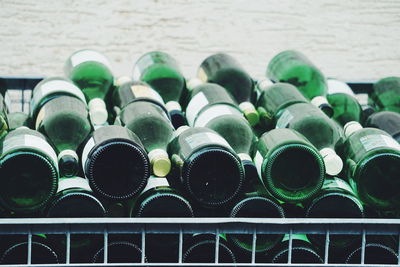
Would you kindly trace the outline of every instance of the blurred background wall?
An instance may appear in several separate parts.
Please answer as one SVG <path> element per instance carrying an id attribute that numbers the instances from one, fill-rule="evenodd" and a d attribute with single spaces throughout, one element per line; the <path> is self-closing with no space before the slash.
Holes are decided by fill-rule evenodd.
<path id="1" fill-rule="evenodd" d="M 328 76 L 348 80 L 372 80 L 391 75 L 400 75 L 400 0 L 355 0 L 351 1 L 323 0 L 316 1 L 296 0 L 199 0 L 195 1 L 183 0 L 122 0 L 114 1 L 92 0 L 83 1 L 29 0 L 0 0 L 0 75 L 20 76 L 24 75 L 48 76 L 62 74 L 64 61 L 74 50 L 85 48 L 97 49 L 109 57 L 116 75 L 130 75 L 135 61 L 143 53 L 153 50 L 163 50 L 177 58 L 185 75 L 189 77 L 194 75 L 198 66 L 207 55 L 221 51 L 229 53 L 238 59 L 253 76 L 264 75 L 268 61 L 278 52 L 285 49 L 296 49 L 303 52 Z"/>

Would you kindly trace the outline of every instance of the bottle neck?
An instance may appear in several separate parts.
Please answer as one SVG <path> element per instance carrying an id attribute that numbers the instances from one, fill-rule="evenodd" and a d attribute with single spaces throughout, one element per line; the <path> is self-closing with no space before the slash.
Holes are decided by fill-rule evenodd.
<path id="1" fill-rule="evenodd" d="M 164 177 L 170 172 L 171 168 L 171 162 L 169 158 L 168 154 L 165 150 L 159 149 L 154 149 L 148 153 L 149 160 L 152 167 L 152 173 L 156 176 L 160 177 Z"/>
<path id="2" fill-rule="evenodd" d="M 364 128 L 362 126 L 359 122 L 355 121 L 350 121 L 344 125 L 344 134 L 347 139 L 353 133 L 358 131 Z"/>
<path id="3" fill-rule="evenodd" d="M 339 174 L 343 168 L 343 163 L 342 159 L 338 156 L 334 150 L 330 148 L 324 148 L 319 151 L 321 155 L 323 158 L 325 165 L 326 173 L 333 176 Z"/>
<path id="4" fill-rule="evenodd" d="M 89 109 L 89 113 L 91 121 L 94 125 L 102 125 L 106 123 L 108 116 L 106 105 L 103 99 L 99 98 L 95 98 L 91 100 L 90 100 L 88 104 Z"/>

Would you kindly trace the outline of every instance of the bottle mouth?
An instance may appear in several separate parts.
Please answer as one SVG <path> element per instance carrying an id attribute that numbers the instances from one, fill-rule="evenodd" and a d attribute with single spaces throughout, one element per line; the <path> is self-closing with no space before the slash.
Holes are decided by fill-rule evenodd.
<path id="1" fill-rule="evenodd" d="M 156 217 L 160 218 L 185 217 L 194 217 L 193 210 L 188 200 L 177 194 L 170 192 L 166 192 L 153 195 L 147 198 L 136 208 L 136 212 L 130 216 L 134 217 Z"/>
<path id="2" fill-rule="evenodd" d="M 71 155 L 63 155 L 59 160 L 58 164 L 59 166 L 60 176 L 65 177 L 71 177 L 76 176 L 79 170 L 79 166 L 78 159 Z"/>
<path id="3" fill-rule="evenodd" d="M 6 208 L 13 211 L 27 213 L 33 212 L 43 207 L 57 191 L 58 183 L 58 173 L 56 168 L 47 157 L 28 151 L 19 151 L 6 155 L 1 161 L 0 174 L 2 178 L 2 185 L 0 188 L 0 200 L 4 206 Z"/>
<path id="4" fill-rule="evenodd" d="M 37 242 L 32 242 L 32 264 L 57 264 L 59 263 L 57 254 L 49 247 L 47 245 Z M 28 242 L 23 242 L 15 245 L 9 248 L 4 252 L 2 257 L 0 261 L 1 264 L 26 264 L 27 260 Z"/>
<path id="5" fill-rule="evenodd" d="M 313 250 L 309 248 L 305 247 L 299 247 L 292 247 L 292 263 L 323 263 L 323 260 L 319 254 Z M 272 262 L 273 263 L 287 263 L 288 261 L 288 249 L 284 249 L 286 250 L 283 250 L 273 257 Z"/>
<path id="6" fill-rule="evenodd" d="M 143 252 L 138 246 L 132 243 L 128 242 L 113 242 L 108 245 L 108 263 L 141 263 L 141 256 Z M 102 248 L 93 256 L 93 263 L 102 263 L 104 259 L 104 248 Z M 146 256 L 144 261 L 147 262 Z"/>
<path id="7" fill-rule="evenodd" d="M 235 206 L 230 213 L 230 217 L 241 218 L 285 218 L 283 209 L 280 205 L 269 199 L 261 196 L 257 196 L 244 199 L 237 204 Z M 258 234 L 257 237 L 256 246 L 255 250 L 257 253 L 264 252 L 272 248 L 282 240 L 284 236 L 283 234 Z M 252 246 L 253 236 L 250 234 L 226 234 L 228 240 L 231 240 L 234 245 L 248 253 L 252 253 Z"/>
<path id="8" fill-rule="evenodd" d="M 244 171 L 240 160 L 232 153 L 226 150 L 219 148 L 206 148 L 196 152 L 191 155 L 183 166 L 182 177 L 185 187 L 193 198 L 202 205 L 209 206 L 220 206 L 228 202 L 238 195 L 242 188 L 244 180 Z"/>
<path id="9" fill-rule="evenodd" d="M 284 201 L 293 202 L 302 201 L 312 197 L 314 195 L 319 191 L 323 184 L 325 173 L 325 168 L 323 160 L 321 156 L 317 151 L 310 147 L 302 144 L 289 144 L 287 145 L 283 145 L 272 152 L 267 161 L 264 161 L 265 168 L 263 174 L 265 178 L 265 184 L 268 190 L 272 194 L 279 199 Z"/>
<path id="10" fill-rule="evenodd" d="M 90 194 L 82 191 L 83 192 L 72 192 L 61 196 L 55 199 L 49 206 L 46 216 L 52 218 L 71 218 L 94 217 L 105 217 L 106 211 L 102 203 L 96 198 Z"/>
<path id="11" fill-rule="evenodd" d="M 131 198 L 141 192 L 146 185 L 150 172 L 150 167 L 149 160 L 144 150 L 137 145 L 124 141 L 117 141 L 101 144 L 92 152 L 91 157 L 86 166 L 86 172 L 89 183 L 93 191 L 108 199 L 118 200 Z"/>
<path id="12" fill-rule="evenodd" d="M 195 244 L 186 250 L 182 258 L 182 262 L 187 263 L 210 263 L 214 262 L 215 258 L 215 252 L 216 244 L 214 240 L 206 240 Z M 219 263 L 236 263 L 236 258 L 232 251 L 224 244 L 220 242 L 219 247 Z"/>
<path id="13" fill-rule="evenodd" d="M 398 264 L 398 256 L 395 251 L 388 247 L 381 244 L 371 243 L 370 244 L 366 244 L 365 249 L 365 259 L 364 263 L 367 264 Z M 358 248 L 350 254 L 347 259 L 345 263 L 348 264 L 359 264 L 361 261 L 361 248 Z"/>
<path id="14" fill-rule="evenodd" d="M 358 195 L 363 202 L 373 207 L 385 209 L 397 208 L 400 204 L 400 170 L 398 166 L 400 166 L 400 155 L 395 153 L 380 153 L 368 158 L 357 165 L 354 177 L 356 182 Z"/>

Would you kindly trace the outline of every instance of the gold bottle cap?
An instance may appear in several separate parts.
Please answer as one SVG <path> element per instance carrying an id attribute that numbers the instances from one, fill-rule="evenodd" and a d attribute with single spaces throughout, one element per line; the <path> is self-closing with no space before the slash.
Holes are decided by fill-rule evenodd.
<path id="1" fill-rule="evenodd" d="M 259 115 L 253 104 L 249 102 L 242 102 L 239 106 L 239 107 L 242 111 L 244 114 L 244 115 L 252 127 L 258 124 L 260 117 L 259 119 Z"/>
<path id="2" fill-rule="evenodd" d="M 148 157 L 149 157 L 152 168 L 153 174 L 156 176 L 160 177 L 164 177 L 170 172 L 171 168 L 171 162 L 166 151 L 161 149 L 154 149 L 148 153 Z"/>

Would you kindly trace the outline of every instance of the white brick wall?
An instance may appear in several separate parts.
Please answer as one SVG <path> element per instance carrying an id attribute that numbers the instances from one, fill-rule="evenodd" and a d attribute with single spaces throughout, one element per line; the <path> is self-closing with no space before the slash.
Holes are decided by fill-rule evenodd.
<path id="1" fill-rule="evenodd" d="M 159 49 L 170 53 L 178 59 L 186 76 L 194 75 L 197 67 L 206 56 L 214 52 L 225 51 L 236 57 L 253 76 L 263 75 L 268 61 L 278 52 L 285 49 L 294 48 L 304 52 L 328 75 L 347 80 L 369 80 L 391 75 L 400 75 L 400 0 L 355 0 L 351 1 L 339 0 L 321 0 L 317 1 L 297 0 L 199 0 L 195 1 L 183 0 L 145 0 L 141 1 L 127 0 L 110 1 L 102 0 L 72 0 L 68 1 L 56 0 L 0 0 L 0 75 L 61 75 L 64 62 L 70 53 L 77 49 L 89 47 L 100 50 L 109 57 L 117 75 L 130 74 L 134 62 L 141 54 L 151 50 Z"/>

